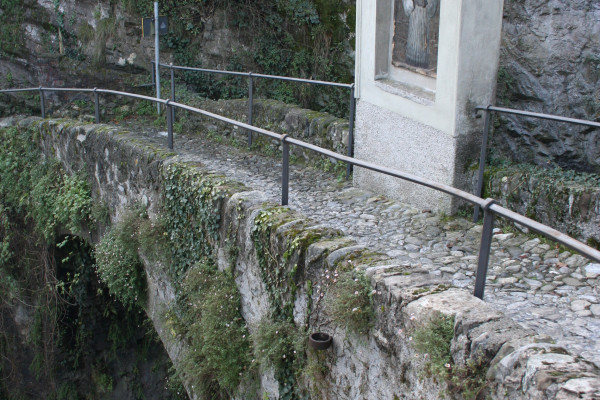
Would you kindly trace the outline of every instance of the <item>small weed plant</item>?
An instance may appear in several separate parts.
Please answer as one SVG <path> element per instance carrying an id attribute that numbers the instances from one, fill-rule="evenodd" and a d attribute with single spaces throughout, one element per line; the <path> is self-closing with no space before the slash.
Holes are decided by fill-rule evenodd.
<path id="1" fill-rule="evenodd" d="M 446 394 L 453 398 L 460 398 L 472 400 L 482 399 L 487 383 L 486 376 L 487 364 L 482 357 L 468 360 L 464 366 L 456 365 L 452 359 L 451 350 L 451 342 L 454 336 L 454 317 L 438 313 L 429 322 L 415 329 L 412 335 L 414 347 L 425 360 L 425 375 L 439 380 L 447 384 Z M 415 319 L 415 315 L 411 315 L 411 319 Z"/>
<path id="2" fill-rule="evenodd" d="M 274 367 L 275 377 L 279 383 L 279 393 L 280 399 L 295 399 L 302 398 L 302 394 L 297 384 L 298 378 L 302 375 L 306 362 L 306 333 L 289 320 L 274 321 L 263 320 L 252 337 L 253 347 L 255 360 L 264 367 Z"/>
<path id="3" fill-rule="evenodd" d="M 372 302 L 372 291 L 370 283 L 364 272 L 355 270 L 343 271 L 339 272 L 335 270 L 331 272 L 327 270 L 325 274 L 326 283 L 329 287 L 328 293 L 326 293 L 326 309 L 333 319 L 338 323 L 345 326 L 356 333 L 365 334 L 369 331 L 373 324 L 374 314 Z"/>
<path id="4" fill-rule="evenodd" d="M 304 354 L 306 336 L 304 332 L 296 327 L 294 323 L 290 321 L 273 321 L 265 320 L 260 323 L 257 330 L 252 336 L 254 352 L 254 356 L 258 363 L 264 366 L 272 366 L 276 368 L 284 367 L 288 363 L 294 361 L 302 365 L 304 360 L 300 355 Z"/>
<path id="5" fill-rule="evenodd" d="M 446 378 L 448 371 L 451 366 L 452 360 L 450 349 L 451 341 L 454 336 L 454 317 L 442 314 L 438 314 L 428 323 L 416 329 L 412 335 L 415 349 L 420 353 L 425 355 L 426 360 L 425 371 L 428 376 L 436 376 Z M 412 315 L 411 318 L 416 318 Z"/>

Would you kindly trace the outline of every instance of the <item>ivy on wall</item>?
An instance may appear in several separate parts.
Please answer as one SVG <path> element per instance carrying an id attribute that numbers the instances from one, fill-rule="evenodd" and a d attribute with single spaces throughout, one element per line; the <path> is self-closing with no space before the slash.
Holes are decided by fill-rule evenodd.
<path id="1" fill-rule="evenodd" d="M 192 166 L 178 163 L 166 166 L 162 172 L 163 184 L 162 196 L 165 225 L 171 245 L 172 265 L 169 272 L 174 281 L 180 281 L 191 266 L 206 259 L 214 259 L 214 250 L 218 235 L 220 216 L 217 202 L 225 196 L 225 180 L 205 175 Z"/>
<path id="2" fill-rule="evenodd" d="M 29 130 L 21 130 L 14 128 L 2 130 L 2 140 L 0 144 L 0 200 L 4 205 L 6 211 L 18 213 L 22 215 L 35 226 L 35 232 L 49 244 L 54 238 L 58 227 L 64 227 L 76 233 L 81 229 L 82 222 L 92 223 L 92 203 L 89 186 L 83 176 L 68 176 L 62 173 L 59 163 L 55 160 L 41 158 L 35 137 L 36 133 L 33 129 Z"/>

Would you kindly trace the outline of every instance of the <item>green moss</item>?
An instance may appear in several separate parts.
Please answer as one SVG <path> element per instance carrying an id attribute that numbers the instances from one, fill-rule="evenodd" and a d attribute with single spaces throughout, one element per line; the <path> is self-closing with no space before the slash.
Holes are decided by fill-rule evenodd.
<path id="1" fill-rule="evenodd" d="M 23 0 L 3 0 L 1 4 L 2 12 L 0 15 L 0 53 L 16 56 L 19 55 L 24 47 L 24 40 L 23 27 L 25 6 Z"/>
<path id="2" fill-rule="evenodd" d="M 78 38 L 83 42 L 81 43 L 87 44 L 93 40 L 95 35 L 95 32 L 92 26 L 85 21 L 84 21 L 80 23 L 77 33 Z"/>
<path id="3" fill-rule="evenodd" d="M 428 287 L 422 287 L 417 289 L 416 289 L 412 291 L 412 294 L 415 296 L 422 294 L 427 293 L 432 289 Z"/>
<path id="4" fill-rule="evenodd" d="M 388 257 L 384 254 L 364 249 L 358 249 L 347 254 L 339 259 L 335 261 L 335 267 L 341 271 L 345 271 L 353 269 L 359 266 L 371 266 L 375 265 L 379 261 L 388 259 Z"/>

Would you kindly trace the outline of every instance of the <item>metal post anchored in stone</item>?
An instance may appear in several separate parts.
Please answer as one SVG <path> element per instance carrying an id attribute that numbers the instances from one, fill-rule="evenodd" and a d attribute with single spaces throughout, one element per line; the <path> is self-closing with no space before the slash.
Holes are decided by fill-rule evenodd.
<path id="1" fill-rule="evenodd" d="M 484 213 L 484 217 L 482 233 L 480 247 L 478 265 L 474 292 L 474 296 L 483 299 L 486 279 L 490 253 L 494 221 L 494 214 L 489 210 L 490 206 L 494 204 L 495 200 L 487 198 L 482 206 Z"/>
<path id="2" fill-rule="evenodd" d="M 249 80 L 248 83 L 248 123 L 249 125 L 253 125 L 253 80 L 252 73 L 251 71 L 248 75 Z M 248 148 L 251 148 L 252 144 L 252 131 L 248 129 L 247 131 L 248 141 Z"/>
<path id="3" fill-rule="evenodd" d="M 353 84 L 351 85 L 350 98 L 349 125 L 348 141 L 347 146 L 347 154 L 349 157 L 353 157 L 354 143 L 354 130 L 355 108 L 356 101 L 355 98 L 355 85 Z M 352 164 L 348 162 L 346 169 L 346 179 L 348 180 L 350 177 L 352 168 Z"/>
<path id="4" fill-rule="evenodd" d="M 155 83 L 155 72 L 156 74 L 155 67 L 155 62 L 153 61 L 151 61 L 151 82 L 154 87 Z"/>
<path id="5" fill-rule="evenodd" d="M 481 197 L 482 195 L 482 191 L 485 165 L 486 161 L 487 146 L 490 128 L 491 117 L 491 113 L 490 109 L 491 105 L 488 105 L 484 112 L 485 113 L 484 120 L 484 127 L 481 147 L 480 152 L 479 170 L 478 173 L 477 188 L 475 194 L 476 196 Z M 477 222 L 479 215 L 479 206 L 475 206 L 474 211 L 473 222 Z"/>
<path id="6" fill-rule="evenodd" d="M 99 101 L 99 95 L 96 88 L 93 89 L 94 95 L 94 103 L 95 119 L 95 123 L 100 123 Z"/>
<path id="7" fill-rule="evenodd" d="M 166 109 L 167 124 L 168 134 L 168 147 L 169 149 L 173 149 L 173 119 L 172 108 L 174 107 L 169 104 L 171 100 L 169 99 L 165 101 Z"/>
<path id="8" fill-rule="evenodd" d="M 170 63 L 170 67 L 171 93 L 171 100 L 175 102 L 176 101 L 175 86 L 174 74 L 173 63 Z M 172 120 L 174 124 L 175 122 L 175 107 L 171 107 L 172 116 Z"/>
<path id="9" fill-rule="evenodd" d="M 281 135 L 282 147 L 282 196 L 281 205 L 283 206 L 288 205 L 289 183 L 289 143 L 286 142 L 287 134 Z"/>
<path id="10" fill-rule="evenodd" d="M 45 101 L 44 92 L 42 86 L 39 87 L 40 95 L 41 114 L 42 119 L 46 117 L 45 105 Z"/>

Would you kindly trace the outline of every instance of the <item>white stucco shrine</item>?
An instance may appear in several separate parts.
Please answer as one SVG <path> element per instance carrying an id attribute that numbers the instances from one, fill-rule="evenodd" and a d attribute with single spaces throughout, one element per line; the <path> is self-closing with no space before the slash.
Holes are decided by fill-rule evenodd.
<path id="1" fill-rule="evenodd" d="M 356 113 L 355 154 L 357 158 L 404 171 L 442 183 L 470 191 L 471 186 L 467 179 L 469 166 L 478 159 L 483 123 L 483 118 L 475 118 L 474 107 L 493 103 L 498 66 L 503 7 L 503 0 L 357 0 L 356 79 L 357 108 Z M 358 168 L 354 172 L 354 184 L 418 206 L 451 212 L 457 204 L 450 196 L 414 184 Z"/>

